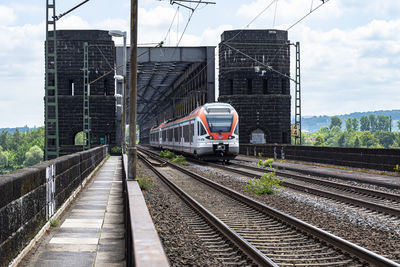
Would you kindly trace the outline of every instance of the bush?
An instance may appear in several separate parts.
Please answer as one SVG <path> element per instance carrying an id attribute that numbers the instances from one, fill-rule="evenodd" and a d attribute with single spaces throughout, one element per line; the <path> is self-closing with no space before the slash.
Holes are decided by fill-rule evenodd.
<path id="1" fill-rule="evenodd" d="M 259 195 L 266 194 L 272 194 L 276 192 L 280 187 L 281 189 L 280 183 L 284 181 L 275 178 L 275 172 L 270 172 L 272 173 L 266 173 L 258 179 L 256 178 L 250 179 L 247 184 L 242 186 L 245 188 L 245 191 Z"/>
<path id="2" fill-rule="evenodd" d="M 114 155 L 121 155 L 122 153 L 122 148 L 119 146 L 115 146 L 111 148 L 111 154 Z"/>
<path id="3" fill-rule="evenodd" d="M 137 176 L 138 183 L 141 189 L 142 190 L 146 190 L 146 191 L 150 190 L 153 185 L 153 181 L 150 178 L 150 177 L 144 174 Z"/>
<path id="4" fill-rule="evenodd" d="M 177 156 L 174 153 L 168 150 L 162 150 L 160 153 L 160 157 L 171 159 L 175 158 Z"/>
<path id="5" fill-rule="evenodd" d="M 187 165 L 187 163 L 185 157 L 181 155 L 179 155 L 175 157 L 172 161 L 172 162 L 183 165 Z"/>

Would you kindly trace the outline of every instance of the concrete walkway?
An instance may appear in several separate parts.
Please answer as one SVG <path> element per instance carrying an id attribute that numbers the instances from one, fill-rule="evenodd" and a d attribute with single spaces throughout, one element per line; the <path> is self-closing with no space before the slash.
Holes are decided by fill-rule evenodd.
<path id="1" fill-rule="evenodd" d="M 36 252 L 29 265 L 38 267 L 47 266 L 83 267 L 92 266 L 100 267 L 111 266 L 125 266 L 125 235 L 123 211 L 122 184 L 122 173 L 123 173 L 121 157 L 110 157 L 98 172 L 90 183 L 81 194 L 64 221 L 58 229 L 53 230 L 55 233 L 48 243 L 42 245 Z"/>

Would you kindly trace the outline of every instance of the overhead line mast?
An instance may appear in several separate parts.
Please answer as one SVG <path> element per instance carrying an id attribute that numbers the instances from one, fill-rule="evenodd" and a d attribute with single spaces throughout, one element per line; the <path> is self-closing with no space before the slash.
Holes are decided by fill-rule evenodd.
<path id="1" fill-rule="evenodd" d="M 58 104 L 58 90 L 57 67 L 57 51 L 56 28 L 56 22 L 62 17 L 68 14 L 77 8 L 88 2 L 90 0 L 86 0 L 66 12 L 56 16 L 55 3 L 56 0 L 46 0 L 46 30 L 45 53 L 45 144 L 44 159 L 47 160 L 59 157 L 60 150 L 59 143 L 59 127 Z"/>

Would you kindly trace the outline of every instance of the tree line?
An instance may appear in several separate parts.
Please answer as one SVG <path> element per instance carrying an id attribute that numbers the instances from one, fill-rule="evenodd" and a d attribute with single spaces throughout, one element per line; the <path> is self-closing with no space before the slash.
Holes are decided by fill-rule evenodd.
<path id="1" fill-rule="evenodd" d="M 329 127 L 321 127 L 317 132 L 310 134 L 306 133 L 302 133 L 302 144 L 308 145 L 321 146 L 355 147 L 376 148 L 400 148 L 400 132 L 392 132 L 392 121 L 390 117 L 385 115 L 377 115 L 371 114 L 368 116 L 362 116 L 359 121 L 357 118 L 349 118 L 345 120 L 345 130 L 342 130 L 342 120 L 337 116 L 331 117 L 331 122 Z M 398 121 L 398 127 L 400 130 L 400 121 Z"/>
<path id="2" fill-rule="evenodd" d="M 4 174 L 18 169 L 34 165 L 42 161 L 43 161 L 44 137 L 44 127 L 40 127 L 36 129 L 28 132 L 21 133 L 18 129 L 12 134 L 5 130 L 0 133 L 0 174 Z"/>

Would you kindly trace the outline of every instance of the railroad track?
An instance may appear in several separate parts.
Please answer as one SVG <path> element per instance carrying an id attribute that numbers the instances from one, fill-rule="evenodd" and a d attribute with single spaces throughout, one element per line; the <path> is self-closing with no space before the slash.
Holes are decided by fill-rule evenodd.
<path id="1" fill-rule="evenodd" d="M 290 216 L 213 182 L 180 166 L 167 162 L 166 167 L 151 167 L 160 178 L 164 180 L 174 191 L 184 195 L 182 198 L 186 198 L 190 195 L 194 203 L 199 204 L 204 208 L 209 210 L 210 218 L 215 228 L 224 233 L 234 244 L 251 258 L 254 263 L 263 266 L 359 266 L 367 264 L 382 266 L 399 266 L 396 263 L 376 254 Z M 196 211 L 203 213 L 199 207 L 194 207 Z M 177 175 L 176 170 L 182 173 Z"/>
<path id="2" fill-rule="evenodd" d="M 391 216 L 400 217 L 400 195 L 398 195 L 382 191 L 368 189 L 330 181 L 301 174 L 296 174 L 292 172 L 276 171 L 276 176 L 286 178 L 282 184 L 282 185 L 286 187 L 312 194 L 332 199 L 366 209 Z M 272 170 L 263 168 L 259 168 L 236 163 L 232 163 L 228 166 L 214 163 L 200 161 L 189 159 L 196 163 L 209 166 L 214 167 L 245 176 L 251 178 L 260 176 L 266 172 L 271 172 Z"/>

